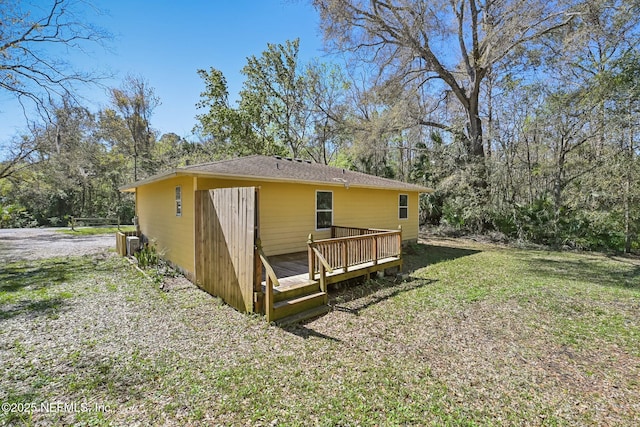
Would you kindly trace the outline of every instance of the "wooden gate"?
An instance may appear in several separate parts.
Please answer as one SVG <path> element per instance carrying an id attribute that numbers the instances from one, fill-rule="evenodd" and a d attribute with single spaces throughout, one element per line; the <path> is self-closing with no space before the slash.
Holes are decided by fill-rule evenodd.
<path id="1" fill-rule="evenodd" d="M 195 257 L 196 283 L 210 294 L 221 297 L 225 302 L 242 312 L 252 312 L 257 309 L 254 305 L 254 291 L 260 291 L 260 280 L 256 284 L 255 247 L 258 220 L 257 187 L 243 187 L 241 188 L 224 188 L 212 190 L 196 191 L 195 198 Z"/>

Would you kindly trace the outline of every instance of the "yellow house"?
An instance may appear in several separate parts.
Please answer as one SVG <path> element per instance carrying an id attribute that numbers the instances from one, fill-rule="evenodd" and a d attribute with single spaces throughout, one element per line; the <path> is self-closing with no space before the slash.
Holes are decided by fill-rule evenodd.
<path id="1" fill-rule="evenodd" d="M 399 242 L 415 241 L 418 236 L 418 213 L 419 195 L 432 189 L 302 160 L 279 157 L 251 156 L 179 168 L 123 187 L 122 191 L 135 192 L 137 221 L 143 239 L 154 243 L 163 257 L 181 270 L 192 281 L 240 310 L 265 312 L 269 320 L 293 313 L 292 304 L 281 304 L 285 308 L 278 315 L 279 303 L 286 301 L 282 274 L 275 274 L 270 261 L 293 254 L 303 254 L 309 267 L 304 286 L 317 279 L 329 283 L 358 275 L 402 264 Z M 275 285 L 276 300 L 269 300 L 270 285 Z M 270 316 L 268 304 L 275 305 L 275 315 Z M 299 289 L 288 294 L 301 294 Z"/>

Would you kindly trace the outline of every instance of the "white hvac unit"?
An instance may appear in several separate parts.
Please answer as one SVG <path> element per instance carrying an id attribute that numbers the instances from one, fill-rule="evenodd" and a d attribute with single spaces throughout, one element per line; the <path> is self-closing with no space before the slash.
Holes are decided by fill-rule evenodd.
<path id="1" fill-rule="evenodd" d="M 127 236 L 126 241 L 127 256 L 133 256 L 135 252 L 139 250 L 140 244 L 140 239 L 136 236 Z"/>

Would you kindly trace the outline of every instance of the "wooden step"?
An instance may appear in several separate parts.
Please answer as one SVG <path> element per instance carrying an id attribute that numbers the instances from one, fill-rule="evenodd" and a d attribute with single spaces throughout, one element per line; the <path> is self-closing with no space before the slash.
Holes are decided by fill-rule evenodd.
<path id="1" fill-rule="evenodd" d="M 277 302 L 315 293 L 320 291 L 319 282 L 317 281 L 307 280 L 309 281 L 302 282 L 295 285 L 283 287 L 284 286 L 276 287 L 273 290 L 274 301 Z"/>
<path id="2" fill-rule="evenodd" d="M 273 316 L 272 320 L 276 320 L 302 312 L 325 304 L 326 296 L 326 292 L 316 292 L 311 294 L 305 295 L 298 297 L 277 302 L 274 303 L 273 308 Z"/>
<path id="3" fill-rule="evenodd" d="M 321 316 L 331 311 L 332 309 L 329 305 L 323 305 L 306 310 L 302 312 L 278 319 L 275 323 L 279 326 L 285 326 L 294 324 L 299 323 L 305 320 Z"/>

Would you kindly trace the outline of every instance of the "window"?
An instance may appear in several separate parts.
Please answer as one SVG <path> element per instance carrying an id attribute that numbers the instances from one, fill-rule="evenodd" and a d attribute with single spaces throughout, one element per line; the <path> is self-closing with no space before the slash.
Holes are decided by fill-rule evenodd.
<path id="1" fill-rule="evenodd" d="M 316 230 L 329 229 L 333 222 L 333 207 L 332 198 L 333 194 L 329 191 L 316 191 Z"/>
<path id="2" fill-rule="evenodd" d="M 176 216 L 181 216 L 182 211 L 181 190 L 181 186 L 176 186 L 175 191 L 176 214 Z"/>
<path id="3" fill-rule="evenodd" d="M 408 195 L 404 194 L 400 194 L 399 197 L 399 219 L 407 219 L 408 217 Z"/>

